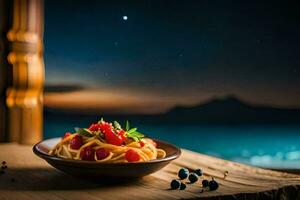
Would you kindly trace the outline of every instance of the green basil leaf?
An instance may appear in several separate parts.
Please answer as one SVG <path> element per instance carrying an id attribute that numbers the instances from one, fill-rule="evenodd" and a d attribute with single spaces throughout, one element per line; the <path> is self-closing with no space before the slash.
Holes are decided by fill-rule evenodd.
<path id="1" fill-rule="evenodd" d="M 130 127 L 129 121 L 127 119 L 126 121 L 126 131 L 129 131 Z"/>
<path id="2" fill-rule="evenodd" d="M 141 133 L 137 131 L 137 128 L 133 128 L 131 129 L 127 132 L 126 131 L 126 136 L 129 138 L 133 139 L 133 140 L 138 142 L 139 141 L 145 136 Z"/>
<path id="3" fill-rule="evenodd" d="M 75 127 L 76 134 L 77 133 L 80 135 L 88 137 L 92 137 L 93 135 L 91 131 L 85 128 L 81 128 Z"/>
<path id="4" fill-rule="evenodd" d="M 127 135 L 132 133 L 136 131 L 137 129 L 138 128 L 133 128 L 127 131 Z"/>
<path id="5" fill-rule="evenodd" d="M 114 125 L 115 129 L 117 129 L 121 130 L 122 129 L 120 124 L 116 121 L 114 121 Z"/>
<path id="6" fill-rule="evenodd" d="M 139 132 L 135 131 L 134 134 L 138 137 L 144 137 L 145 135 Z"/>

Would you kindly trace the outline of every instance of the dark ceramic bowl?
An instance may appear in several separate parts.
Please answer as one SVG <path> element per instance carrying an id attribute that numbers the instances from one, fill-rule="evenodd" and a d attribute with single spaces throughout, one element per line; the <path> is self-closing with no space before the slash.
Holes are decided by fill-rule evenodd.
<path id="1" fill-rule="evenodd" d="M 71 175 L 85 178 L 89 179 L 98 178 L 108 178 L 112 179 L 117 178 L 124 178 L 126 179 L 142 177 L 148 175 L 157 171 L 164 167 L 168 164 L 173 160 L 177 158 L 181 155 L 181 150 L 177 147 L 171 144 L 157 140 L 153 140 L 157 143 L 158 147 L 165 150 L 167 154 L 165 158 L 161 159 L 152 160 L 147 162 L 129 163 L 98 163 L 94 161 L 86 161 L 66 159 L 48 155 L 49 150 L 57 144 L 61 138 L 54 138 L 42 141 L 36 144 L 33 148 L 33 152 L 38 156 L 45 160 L 51 165 L 57 169 Z"/>

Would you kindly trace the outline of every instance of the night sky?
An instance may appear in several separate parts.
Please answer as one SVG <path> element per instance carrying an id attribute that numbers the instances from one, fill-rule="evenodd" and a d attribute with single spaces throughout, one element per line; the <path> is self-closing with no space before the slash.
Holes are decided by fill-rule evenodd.
<path id="1" fill-rule="evenodd" d="M 45 0 L 45 32 L 44 36 L 45 48 L 46 84 L 68 84 L 83 85 L 96 91 L 115 93 L 126 96 L 134 96 L 142 101 L 149 99 L 160 101 L 164 104 L 193 104 L 201 102 L 205 99 L 232 94 L 248 102 L 269 105 L 279 107 L 300 107 L 300 4 L 284 1 L 272 1 L 272 3 L 259 1 L 217 1 L 213 0 L 183 1 L 148 1 L 144 0 L 134 1 L 71 1 Z"/>

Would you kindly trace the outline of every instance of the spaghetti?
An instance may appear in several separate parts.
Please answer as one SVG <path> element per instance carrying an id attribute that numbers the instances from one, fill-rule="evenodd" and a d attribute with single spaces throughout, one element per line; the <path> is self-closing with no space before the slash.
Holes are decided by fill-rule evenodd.
<path id="1" fill-rule="evenodd" d="M 137 128 L 130 128 L 128 121 L 126 124 L 126 130 L 122 129 L 119 123 L 115 121 L 114 124 L 106 122 L 102 119 L 97 123 L 92 125 L 88 128 L 76 128 L 76 132 L 72 134 L 68 132 L 65 135 L 55 147 L 49 151 L 49 155 L 55 156 L 68 159 L 95 161 L 101 163 L 115 163 L 138 162 L 144 162 L 156 159 L 164 158 L 166 155 L 165 151 L 156 147 L 156 143 L 151 139 L 145 138 L 143 134 L 137 132 Z"/>

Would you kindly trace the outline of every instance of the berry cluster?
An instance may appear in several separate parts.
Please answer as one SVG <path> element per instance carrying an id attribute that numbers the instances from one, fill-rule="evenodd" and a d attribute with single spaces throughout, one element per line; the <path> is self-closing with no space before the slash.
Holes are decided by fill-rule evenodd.
<path id="1" fill-rule="evenodd" d="M 8 168 L 6 164 L 6 161 L 2 161 L 2 166 L 1 167 L 0 174 L 4 174 L 6 169 Z"/>
<path id="2" fill-rule="evenodd" d="M 178 179 L 176 179 L 172 180 L 170 185 L 171 187 L 171 189 L 175 190 L 179 188 L 180 190 L 184 190 L 186 187 L 186 186 L 181 180 L 188 178 L 190 184 L 196 183 L 198 180 L 203 174 L 202 170 L 200 169 L 192 170 L 194 171 L 190 173 L 190 171 L 186 168 L 181 168 L 178 173 L 179 181 Z M 210 191 L 217 190 L 219 186 L 218 182 L 216 181 L 212 178 L 211 182 L 205 179 L 202 182 L 202 187 L 204 188 L 208 188 Z"/>
<path id="3" fill-rule="evenodd" d="M 1 165 L 0 175 L 2 175 L 6 173 L 4 172 L 8 169 L 7 162 L 6 161 L 2 161 L 2 167 Z M 13 178 L 10 179 L 10 180 L 12 183 L 17 181 Z"/>

